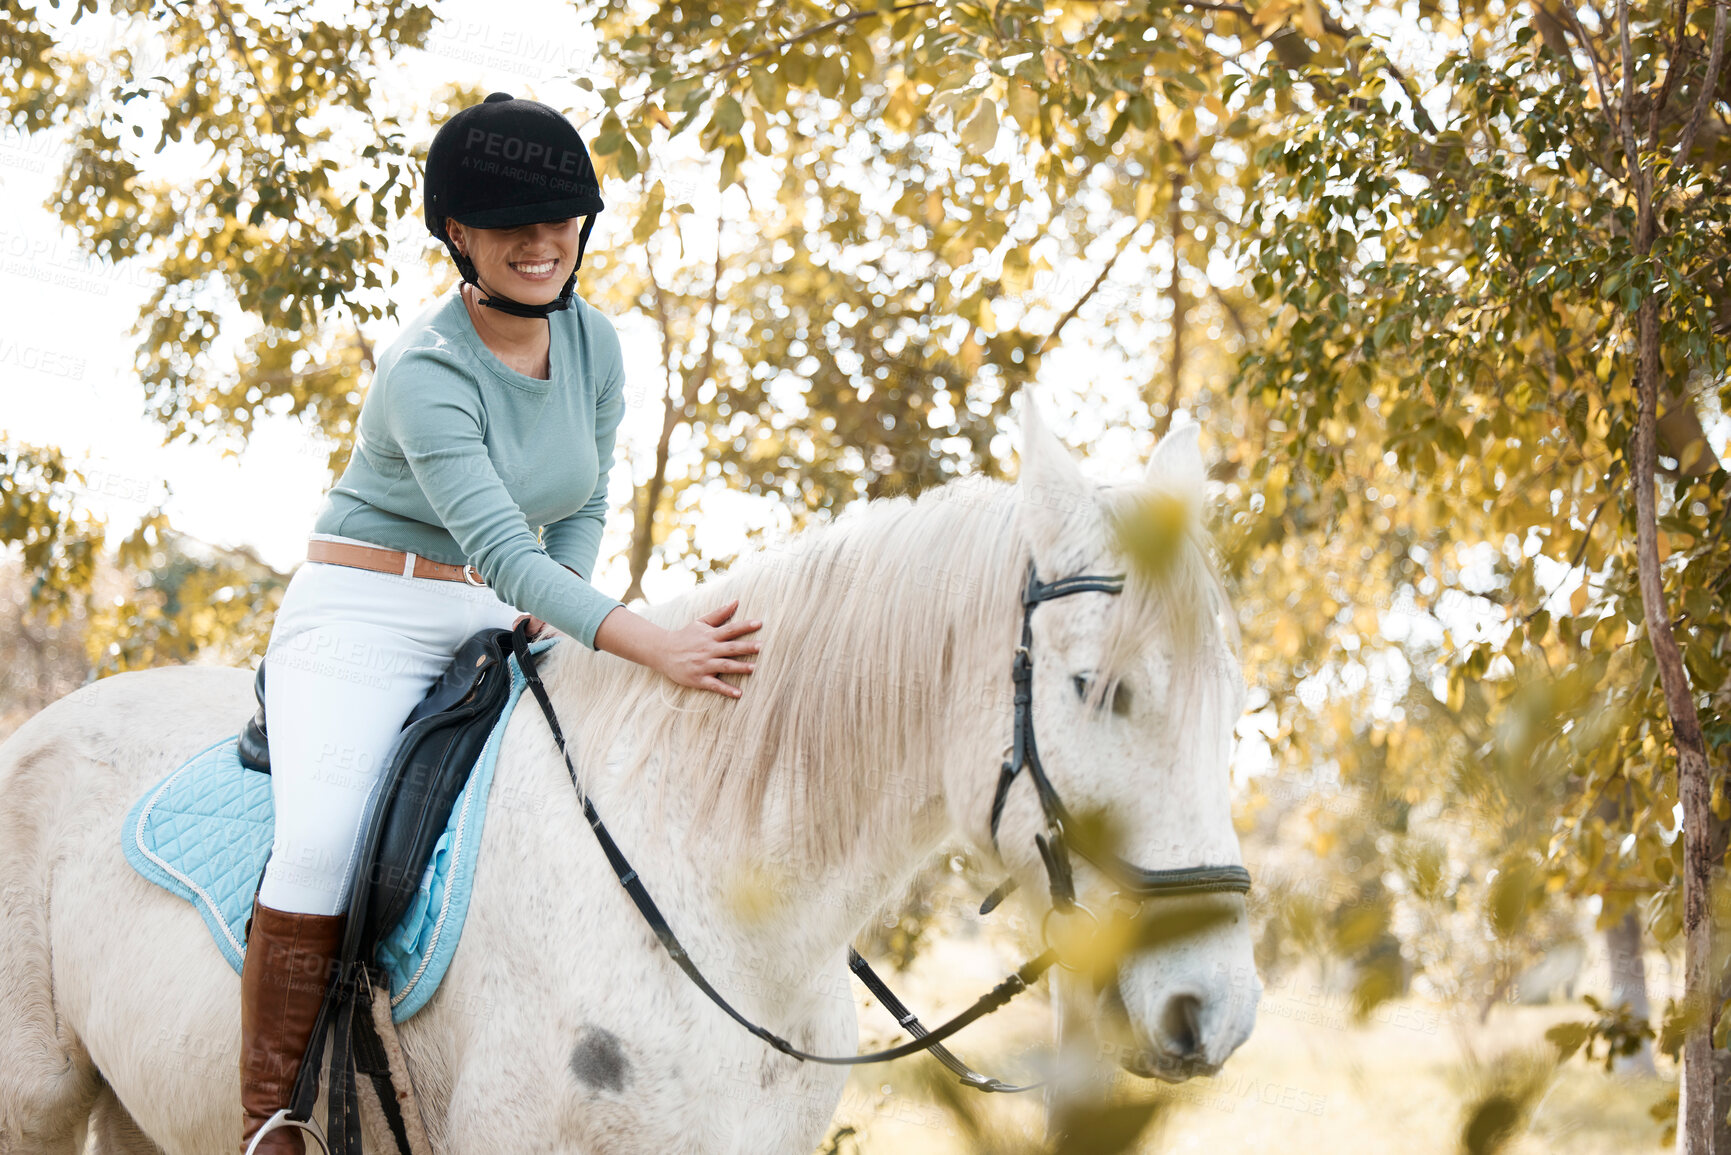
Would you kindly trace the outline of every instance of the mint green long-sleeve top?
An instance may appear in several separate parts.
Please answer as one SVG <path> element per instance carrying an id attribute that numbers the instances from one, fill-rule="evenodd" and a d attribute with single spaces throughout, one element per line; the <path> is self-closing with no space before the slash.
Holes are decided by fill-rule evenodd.
<path id="1" fill-rule="evenodd" d="M 415 319 L 382 354 L 362 407 L 353 454 L 317 516 L 313 531 L 355 538 L 455 565 L 470 564 L 503 600 L 593 647 L 596 628 L 621 603 L 590 586 L 607 506 L 606 486 L 623 406 L 623 363 L 617 334 L 608 318 L 576 296 L 571 308 L 550 315 L 550 377 L 544 381 L 512 370 L 485 348 L 456 289 Z"/>

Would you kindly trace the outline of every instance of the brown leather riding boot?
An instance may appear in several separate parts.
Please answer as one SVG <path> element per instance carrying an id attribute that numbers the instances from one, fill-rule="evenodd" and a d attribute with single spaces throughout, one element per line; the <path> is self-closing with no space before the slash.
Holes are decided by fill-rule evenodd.
<path id="1" fill-rule="evenodd" d="M 346 916 L 307 915 L 278 911 L 255 901 L 242 973 L 242 1007 L 241 1096 L 244 1120 L 241 1150 L 243 1154 L 255 1134 L 276 1111 L 289 1105 L 290 1097 L 341 942 Z M 256 1155 L 305 1155 L 305 1145 L 299 1129 L 281 1128 L 267 1133 L 256 1148 Z"/>

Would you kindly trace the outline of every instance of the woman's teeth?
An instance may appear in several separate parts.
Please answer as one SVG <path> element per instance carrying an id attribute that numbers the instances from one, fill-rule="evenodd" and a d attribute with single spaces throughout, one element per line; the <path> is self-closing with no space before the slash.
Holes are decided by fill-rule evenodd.
<path id="1" fill-rule="evenodd" d="M 556 266 L 556 262 L 551 260 L 535 262 L 514 262 L 510 265 L 516 272 L 528 276 L 541 276 L 551 273 Z"/>

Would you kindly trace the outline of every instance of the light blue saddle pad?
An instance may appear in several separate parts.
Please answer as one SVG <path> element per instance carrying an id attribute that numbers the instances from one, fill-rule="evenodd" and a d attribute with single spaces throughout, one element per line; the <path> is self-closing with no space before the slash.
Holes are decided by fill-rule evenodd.
<path id="1" fill-rule="evenodd" d="M 238 974 L 245 951 L 244 929 L 273 841 L 274 818 L 270 775 L 243 768 L 237 755 L 238 734 L 203 749 L 143 795 L 126 815 L 122 840 L 126 858 L 140 875 L 194 904 L 222 954 Z M 425 870 L 416 899 L 400 924 L 381 941 L 376 960 L 389 978 L 393 1021 L 402 1022 L 421 1008 L 436 990 L 456 948 L 466 916 L 494 767 L 502 734 L 526 682 L 514 657 L 509 659 L 512 683 L 504 710 L 488 738 Z M 553 638 L 530 644 L 537 654 L 555 643 Z"/>

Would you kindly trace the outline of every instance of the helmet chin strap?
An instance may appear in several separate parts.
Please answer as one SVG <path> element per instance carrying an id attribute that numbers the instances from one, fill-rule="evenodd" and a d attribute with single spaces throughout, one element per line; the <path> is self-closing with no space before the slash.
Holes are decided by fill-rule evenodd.
<path id="1" fill-rule="evenodd" d="M 462 280 L 474 285 L 480 293 L 479 303 L 509 315 L 528 318 L 544 318 L 571 307 L 576 281 L 576 272 L 579 268 L 596 215 L 590 213 L 585 219 L 580 234 L 577 261 L 558 298 L 542 305 L 529 305 L 492 292 L 481 284 L 477 270 L 469 256 L 458 249 L 453 241 L 446 239 L 446 245 L 458 268 Z"/>
<path id="2" fill-rule="evenodd" d="M 510 315 L 529 318 L 543 318 L 569 307 L 573 298 L 576 278 L 574 271 L 565 284 L 559 297 L 543 305 L 529 305 L 490 292 L 477 280 L 473 282 L 480 291 L 478 303 Z"/>

